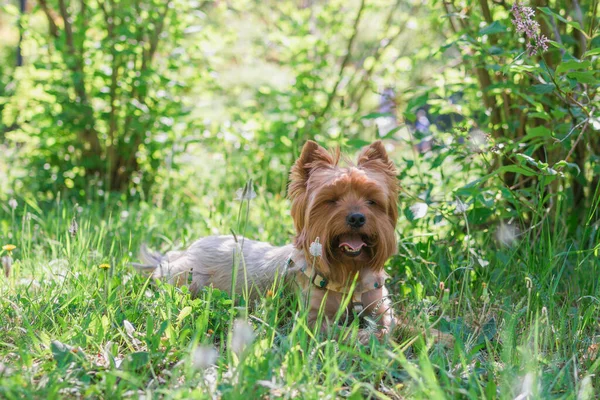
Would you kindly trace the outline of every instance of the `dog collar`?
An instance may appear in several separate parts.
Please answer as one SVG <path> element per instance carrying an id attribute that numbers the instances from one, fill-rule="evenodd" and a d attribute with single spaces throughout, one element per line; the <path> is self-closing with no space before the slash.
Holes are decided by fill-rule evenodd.
<path id="1" fill-rule="evenodd" d="M 321 289 L 347 294 L 350 293 L 350 289 L 346 285 L 338 284 L 331 282 L 325 277 L 306 263 L 299 269 L 309 280 L 313 285 Z M 366 290 L 361 290 L 357 287 L 355 287 L 352 295 L 351 305 L 353 310 L 357 315 L 363 312 L 364 307 L 362 301 L 361 296 Z M 291 254 L 286 261 L 286 268 L 289 269 L 295 264 Z M 376 282 L 373 289 L 380 287 L 378 282 Z"/>

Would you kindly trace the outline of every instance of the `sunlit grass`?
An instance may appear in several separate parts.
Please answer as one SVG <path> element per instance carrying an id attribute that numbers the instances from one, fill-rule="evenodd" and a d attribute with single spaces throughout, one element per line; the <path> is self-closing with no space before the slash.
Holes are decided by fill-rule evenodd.
<path id="1" fill-rule="evenodd" d="M 230 187 L 220 193 L 231 193 L 221 206 L 200 212 L 183 207 L 154 208 L 145 203 L 74 206 L 63 201 L 44 211 L 32 208 L 21 201 L 15 211 L 3 205 L 1 245 L 12 244 L 13 267 L 9 277 L 0 280 L 0 396 L 5 398 L 132 397 L 149 394 L 173 398 L 221 396 L 227 398 L 289 397 L 304 398 L 346 397 L 477 398 L 571 398 L 591 392 L 598 369 L 598 258 L 591 254 L 571 251 L 563 229 L 533 231 L 518 237 L 511 247 L 498 246 L 491 236 L 481 242 L 440 246 L 436 235 L 409 237 L 403 229 L 401 254 L 390 261 L 391 286 L 397 310 L 404 312 L 409 323 L 425 326 L 444 314 L 440 327 L 456 334 L 455 348 L 446 349 L 429 341 L 397 334 L 390 343 L 365 346 L 315 334 L 307 328 L 304 311 L 294 296 L 284 296 L 277 287 L 249 309 L 243 299 L 232 300 L 222 292 L 207 290 L 193 300 L 187 290 L 149 281 L 133 272 L 129 265 L 142 242 L 164 249 L 183 247 L 201 235 L 240 229 L 240 219 L 247 221 Z M 286 215 L 287 201 L 259 196 L 251 201 L 245 235 L 281 244 L 289 241 L 290 221 L 270 223 L 274 215 Z M 247 320 L 254 332 L 246 336 L 245 350 L 233 345 L 235 320 Z M 486 254 L 488 264 L 482 263 L 473 254 Z M 357 326 L 344 327 L 351 339 Z M 73 217 L 77 222 L 77 232 L 72 232 Z"/>

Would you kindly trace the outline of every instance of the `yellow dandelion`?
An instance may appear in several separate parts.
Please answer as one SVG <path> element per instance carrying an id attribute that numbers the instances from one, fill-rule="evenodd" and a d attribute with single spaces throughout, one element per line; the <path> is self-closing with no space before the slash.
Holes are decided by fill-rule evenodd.
<path id="1" fill-rule="evenodd" d="M 272 290 L 268 290 L 266 294 L 266 297 L 269 298 L 273 297 L 274 293 Z"/>
<path id="2" fill-rule="evenodd" d="M 10 252 L 16 249 L 16 246 L 12 244 L 7 244 L 3 246 L 2 249 L 8 252 Z"/>
<path id="3" fill-rule="evenodd" d="M 110 268 L 110 264 L 104 263 L 102 265 L 101 263 L 98 267 L 98 268 L 102 269 L 106 269 L 105 270 Z"/>

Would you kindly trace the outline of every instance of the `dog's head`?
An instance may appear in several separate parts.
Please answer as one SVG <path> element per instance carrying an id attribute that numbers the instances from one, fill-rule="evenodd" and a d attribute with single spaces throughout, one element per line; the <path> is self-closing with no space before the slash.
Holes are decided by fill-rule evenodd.
<path id="1" fill-rule="evenodd" d="M 360 154 L 356 163 L 345 167 L 339 166 L 340 152 L 331 153 L 311 140 L 304 145 L 301 155 L 292 168 L 290 176 L 289 196 L 292 202 L 292 214 L 297 234 L 295 241 L 296 247 L 305 251 L 308 260 L 312 259 L 308 253 L 310 245 L 318 237 L 323 247 L 322 256 L 317 261 L 321 272 L 331 279 L 338 281 L 344 281 L 349 277 L 351 272 L 366 268 L 378 270 L 382 268 L 386 260 L 396 252 L 395 227 L 398 216 L 397 206 L 398 188 L 395 166 L 389 159 L 386 151 L 381 141 L 377 141 L 366 147 Z"/>

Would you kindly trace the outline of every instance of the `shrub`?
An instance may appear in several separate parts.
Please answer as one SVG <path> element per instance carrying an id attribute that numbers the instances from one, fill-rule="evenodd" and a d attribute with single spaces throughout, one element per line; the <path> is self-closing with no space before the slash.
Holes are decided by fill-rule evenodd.
<path id="1" fill-rule="evenodd" d="M 176 135 L 185 129 L 187 109 L 181 97 L 187 89 L 184 67 L 190 63 L 190 55 L 197 45 L 184 42 L 186 29 L 196 17 L 191 3 L 184 1 L 144 1 L 84 0 L 76 2 L 41 0 L 38 9 L 22 22 L 26 25 L 25 47 L 32 49 L 26 56 L 27 64 L 18 76 L 17 91 L 3 111 L 3 120 L 18 125 L 14 140 L 26 146 L 29 172 L 25 184 L 34 190 L 53 192 L 66 188 L 82 189 L 95 185 L 103 190 L 148 189 L 151 185 L 162 159 L 166 157 Z M 47 22 L 47 32 L 36 31 L 36 24 L 43 18 Z"/>

